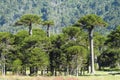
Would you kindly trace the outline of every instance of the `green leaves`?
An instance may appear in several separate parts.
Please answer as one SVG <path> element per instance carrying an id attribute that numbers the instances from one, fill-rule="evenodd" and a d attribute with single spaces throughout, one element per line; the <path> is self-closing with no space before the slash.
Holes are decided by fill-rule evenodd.
<path id="1" fill-rule="evenodd" d="M 46 20 L 48 21 L 44 21 L 43 20 L 42 25 L 54 25 L 54 21 L 52 20 Z"/>
<path id="2" fill-rule="evenodd" d="M 113 31 L 109 34 L 105 43 L 110 47 L 113 48 L 120 48 L 120 26 L 118 26 L 116 30 Z"/>
<path id="3" fill-rule="evenodd" d="M 41 22 L 41 18 L 39 16 L 32 14 L 25 14 L 27 15 L 23 15 L 14 25 L 16 26 L 23 25 L 25 26 L 29 26 L 29 35 L 32 35 L 32 24 L 40 24 Z"/>
<path id="4" fill-rule="evenodd" d="M 37 66 L 42 68 L 46 67 L 49 63 L 49 58 L 47 54 L 42 50 L 39 48 L 33 48 L 31 51 L 31 53 L 29 53 L 29 60 L 30 66 Z"/>
<path id="5" fill-rule="evenodd" d="M 118 63 L 119 65 L 120 57 L 120 49 L 109 49 L 105 51 L 98 57 L 98 59 L 99 65 L 103 67 L 116 67 L 117 65 Z"/>
<path id="6" fill-rule="evenodd" d="M 106 22 L 101 18 L 98 16 L 94 14 L 90 14 L 85 16 L 84 16 L 78 20 L 77 24 L 74 25 L 76 26 L 80 26 L 84 29 L 88 30 L 89 41 L 90 45 L 89 44 L 90 49 L 91 59 L 91 65 L 90 63 L 91 67 L 91 73 L 95 74 L 94 73 L 94 51 L 93 40 L 94 28 L 98 26 L 106 26 Z"/>
<path id="7" fill-rule="evenodd" d="M 49 21 L 47 20 L 48 21 L 43 21 L 42 24 L 47 26 L 47 28 L 46 32 L 48 37 L 50 37 L 50 26 L 53 25 L 54 25 L 54 21 L 50 20 Z"/>
<path id="8" fill-rule="evenodd" d="M 83 28 L 87 29 L 91 29 L 92 27 L 103 26 L 107 26 L 107 23 L 100 17 L 94 14 L 89 14 L 91 15 L 87 15 L 79 19 L 78 22 Z"/>
<path id="9" fill-rule="evenodd" d="M 14 39 L 13 35 L 7 32 L 0 32 L 0 42 L 9 43 L 7 44 L 13 43 Z"/>
<path id="10" fill-rule="evenodd" d="M 68 28 L 64 28 L 62 32 L 66 35 L 69 36 L 70 39 L 72 39 L 78 36 L 79 36 L 80 30 L 81 32 L 80 28 L 74 27 L 66 27 Z"/>
<path id="11" fill-rule="evenodd" d="M 41 20 L 40 16 L 33 14 L 25 14 L 27 15 L 23 15 L 20 19 L 21 20 L 19 20 L 15 23 L 16 27 L 18 25 L 24 25 L 29 26 L 31 24 L 29 23 L 40 24 L 42 20 Z"/>
<path id="12" fill-rule="evenodd" d="M 15 59 L 17 60 L 14 60 L 12 64 L 12 68 L 13 72 L 16 72 L 17 74 L 21 72 L 20 71 L 22 68 L 22 61 L 19 59 Z"/>
<path id="13" fill-rule="evenodd" d="M 86 48 L 85 48 L 81 46 L 70 46 L 72 47 L 68 47 L 67 50 L 67 54 L 70 55 L 75 55 L 79 56 L 83 58 L 85 58 L 86 54 L 87 56 L 87 52 Z"/>

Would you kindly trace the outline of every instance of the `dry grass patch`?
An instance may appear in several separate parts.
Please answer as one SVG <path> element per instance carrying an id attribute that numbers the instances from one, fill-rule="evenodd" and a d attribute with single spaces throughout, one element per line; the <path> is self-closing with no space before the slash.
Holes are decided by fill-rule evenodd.
<path id="1" fill-rule="evenodd" d="M 4 76 L 6 77 L 0 76 L 0 80 L 120 80 L 120 76 L 118 75 L 113 75 L 115 76 L 111 75 L 107 75 L 109 76 L 81 76 L 77 77 L 71 76 L 65 76 L 67 77 L 63 76 L 51 77 L 46 77 L 38 76 L 34 77 L 26 76 Z"/>

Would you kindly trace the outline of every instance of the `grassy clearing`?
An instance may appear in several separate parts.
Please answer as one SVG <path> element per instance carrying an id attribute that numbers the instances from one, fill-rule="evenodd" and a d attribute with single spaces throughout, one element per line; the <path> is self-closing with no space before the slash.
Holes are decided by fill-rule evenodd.
<path id="1" fill-rule="evenodd" d="M 22 76 L 8 76 L 4 77 L 0 76 L 0 80 L 120 80 L 120 76 L 116 76 L 110 75 L 112 76 L 85 76 L 75 77 L 71 76 L 73 77 L 68 76 L 66 77 L 62 76 L 54 77 L 42 77 L 40 76 L 36 77 Z"/>
<path id="2" fill-rule="evenodd" d="M 101 71 L 97 71 L 95 75 L 90 75 L 92 76 L 89 75 L 76 77 L 74 76 L 60 76 L 54 77 L 56 76 L 49 77 L 45 76 L 47 77 L 39 76 L 34 77 L 26 76 L 12 76 L 14 75 L 8 76 L 0 76 L 0 80 L 120 80 L 120 75 L 112 75 L 108 73 L 112 73 L 111 72 L 107 72 L 103 71 L 105 72 Z"/>

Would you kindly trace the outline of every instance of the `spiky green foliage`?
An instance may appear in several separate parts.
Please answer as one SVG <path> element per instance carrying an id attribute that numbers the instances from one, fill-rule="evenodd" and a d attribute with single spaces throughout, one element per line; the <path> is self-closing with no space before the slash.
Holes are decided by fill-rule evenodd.
<path id="1" fill-rule="evenodd" d="M 38 16 L 34 14 L 25 14 L 27 15 L 23 15 L 20 19 L 21 20 L 19 20 L 15 23 L 16 27 L 18 25 L 24 25 L 29 26 L 31 24 L 29 23 L 40 24 L 41 20 L 40 16 Z"/>
<path id="2" fill-rule="evenodd" d="M 119 67 L 120 55 L 120 49 L 109 49 L 105 50 L 98 58 L 98 62 L 101 70 L 101 67 L 113 67 L 111 68 Z"/>
<path id="3" fill-rule="evenodd" d="M 105 41 L 106 45 L 107 45 L 111 48 L 118 48 L 119 50 L 120 46 L 120 26 L 118 26 L 118 28 L 110 33 L 107 38 L 106 43 Z"/>
<path id="4" fill-rule="evenodd" d="M 89 44 L 90 48 L 90 52 L 91 60 L 91 65 L 90 63 L 91 67 L 91 73 L 94 74 L 95 73 L 94 69 L 95 71 L 94 66 L 94 47 L 93 43 L 94 45 L 93 40 L 94 28 L 98 26 L 107 26 L 107 23 L 100 17 L 94 14 L 91 14 L 87 15 L 83 17 L 81 17 L 75 25 L 76 26 L 82 27 L 84 29 L 88 30 L 89 40 L 90 46 Z"/>
<path id="5" fill-rule="evenodd" d="M 103 26 L 107 26 L 107 23 L 100 17 L 94 14 L 90 14 L 88 15 L 87 15 L 79 19 L 78 22 L 79 25 L 86 29 L 91 29 L 92 27 Z"/>
<path id="6" fill-rule="evenodd" d="M 78 36 L 80 32 L 80 28 L 74 27 L 68 27 L 63 29 L 63 33 L 68 36 L 69 36 L 70 39 L 72 39 Z"/>
<path id="7" fill-rule="evenodd" d="M 52 20 L 45 20 L 47 21 L 43 21 L 42 24 L 45 25 L 54 25 L 54 21 Z"/>
<path id="8" fill-rule="evenodd" d="M 25 26 L 29 26 L 29 35 L 32 35 L 32 24 L 40 24 L 41 23 L 41 19 L 40 16 L 32 14 L 25 14 L 27 15 L 23 15 L 17 22 L 16 20 L 15 26 L 24 25 Z"/>
<path id="9" fill-rule="evenodd" d="M 46 32 L 48 37 L 50 37 L 50 26 L 53 25 L 54 25 L 54 21 L 50 20 L 46 20 L 48 21 L 44 21 L 41 23 L 45 26 L 46 24 L 47 28 Z"/>

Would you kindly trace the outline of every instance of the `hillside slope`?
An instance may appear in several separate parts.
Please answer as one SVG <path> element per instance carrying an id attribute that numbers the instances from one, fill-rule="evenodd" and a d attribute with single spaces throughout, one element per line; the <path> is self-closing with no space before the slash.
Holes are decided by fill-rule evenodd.
<path id="1" fill-rule="evenodd" d="M 96 14 L 104 18 L 104 20 L 108 22 L 110 24 L 108 28 L 109 30 L 111 29 L 115 29 L 116 26 L 120 24 L 120 1 L 118 0 L 0 0 L 0 31 L 5 31 L 14 32 L 18 30 L 20 28 L 14 28 L 11 26 L 18 18 L 24 14 L 36 14 L 41 15 L 43 20 L 54 20 L 55 24 L 54 27 L 56 32 L 60 32 L 58 31 L 63 27 L 71 25 L 75 23 L 78 19 L 79 18 L 87 14 Z"/>

